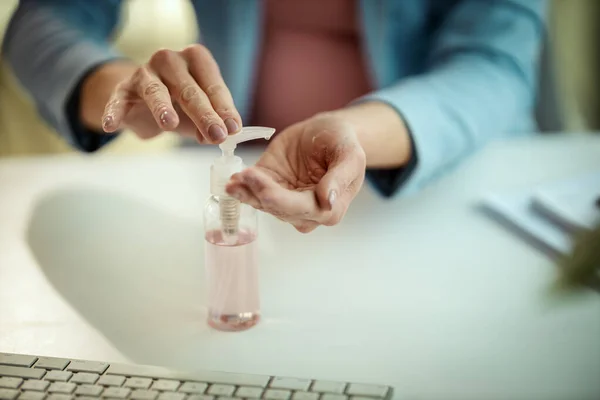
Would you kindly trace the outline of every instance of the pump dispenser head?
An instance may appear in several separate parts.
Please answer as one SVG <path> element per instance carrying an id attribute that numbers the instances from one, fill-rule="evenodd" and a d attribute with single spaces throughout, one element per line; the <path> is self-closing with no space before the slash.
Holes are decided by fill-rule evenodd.
<path id="1" fill-rule="evenodd" d="M 275 132 L 275 128 L 259 127 L 244 127 L 239 133 L 232 135 L 228 136 L 226 140 L 220 144 L 219 143 L 219 148 L 222 150 L 223 156 L 233 156 L 233 153 L 236 148 L 238 143 L 246 142 L 257 139 L 262 139 L 269 140 Z"/>
<path id="2" fill-rule="evenodd" d="M 233 244 L 237 241 L 237 236 L 240 214 L 240 202 L 236 199 L 229 196 L 225 191 L 225 187 L 232 175 L 243 170 L 244 166 L 242 159 L 234 154 L 237 144 L 248 141 L 258 139 L 270 140 L 276 129 L 263 127 L 244 127 L 239 133 L 228 136 L 226 140 L 218 146 L 222 152 L 221 156 L 215 159 L 211 167 L 211 193 L 219 198 L 220 215 L 223 235 L 227 241 Z"/>

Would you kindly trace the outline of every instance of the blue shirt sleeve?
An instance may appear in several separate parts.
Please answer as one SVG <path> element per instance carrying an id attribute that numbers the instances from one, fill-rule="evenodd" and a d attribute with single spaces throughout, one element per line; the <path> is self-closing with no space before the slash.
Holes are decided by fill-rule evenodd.
<path id="1" fill-rule="evenodd" d="M 123 57 L 110 46 L 110 39 L 118 24 L 122 0 L 21 0 L 12 17 L 6 32 L 2 49 L 3 54 L 20 84 L 31 96 L 40 114 L 50 126 L 58 132 L 71 144 L 82 151 L 94 151 L 110 140 L 113 136 L 87 130 L 78 120 L 78 106 L 79 93 L 82 81 L 92 70 L 102 64 Z"/>
<path id="2" fill-rule="evenodd" d="M 537 89 L 538 60 L 545 34 L 546 0 L 462 0 L 450 11 L 436 35 L 429 53 L 427 71 L 423 74 L 404 79 L 391 86 L 366 96 L 362 101 L 379 101 L 390 105 L 403 117 L 412 137 L 415 156 L 407 167 L 396 170 L 368 171 L 367 176 L 384 196 L 414 193 L 450 169 L 474 151 L 495 138 L 529 134 L 534 129 L 533 112 Z M 530 122 L 517 128 L 514 121 L 526 121 Z"/>

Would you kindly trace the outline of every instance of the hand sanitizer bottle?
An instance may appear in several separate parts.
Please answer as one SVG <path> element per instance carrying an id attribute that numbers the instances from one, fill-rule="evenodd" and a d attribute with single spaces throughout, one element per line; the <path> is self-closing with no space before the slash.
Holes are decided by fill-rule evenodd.
<path id="1" fill-rule="evenodd" d="M 214 161 L 211 167 L 211 196 L 207 202 L 204 213 L 205 235 L 205 260 L 208 288 L 208 324 L 215 329 L 226 331 L 241 331 L 256 325 L 260 318 L 260 310 L 257 237 L 258 233 L 257 210 L 227 195 L 225 187 L 232 175 L 245 169 L 241 158 L 233 154 L 238 143 L 262 138 L 269 140 L 276 129 L 259 127 L 245 127 L 239 133 L 230 136 L 219 146 L 223 154 Z"/>

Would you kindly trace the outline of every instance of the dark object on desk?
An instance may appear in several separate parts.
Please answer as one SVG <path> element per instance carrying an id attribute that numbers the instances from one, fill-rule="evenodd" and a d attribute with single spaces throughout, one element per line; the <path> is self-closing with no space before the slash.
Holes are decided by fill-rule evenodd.
<path id="1" fill-rule="evenodd" d="M 600 224 L 590 231 L 584 231 L 576 242 L 572 253 L 565 258 L 562 263 L 562 274 L 560 283 L 562 287 L 566 289 L 590 287 L 600 292 Z"/>
<path id="2" fill-rule="evenodd" d="M 600 198 L 599 196 L 596 200 L 595 204 L 597 208 L 600 208 Z"/>

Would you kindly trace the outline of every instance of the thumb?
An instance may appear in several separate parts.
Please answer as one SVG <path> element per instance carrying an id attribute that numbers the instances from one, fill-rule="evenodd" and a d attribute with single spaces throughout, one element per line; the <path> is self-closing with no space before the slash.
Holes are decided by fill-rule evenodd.
<path id="1" fill-rule="evenodd" d="M 317 184 L 316 193 L 320 208 L 329 211 L 333 210 L 335 205 L 341 200 L 343 204 L 347 207 L 362 185 L 365 174 L 365 158 L 363 150 L 358 148 L 336 158 L 330 165 L 326 173 Z"/>

